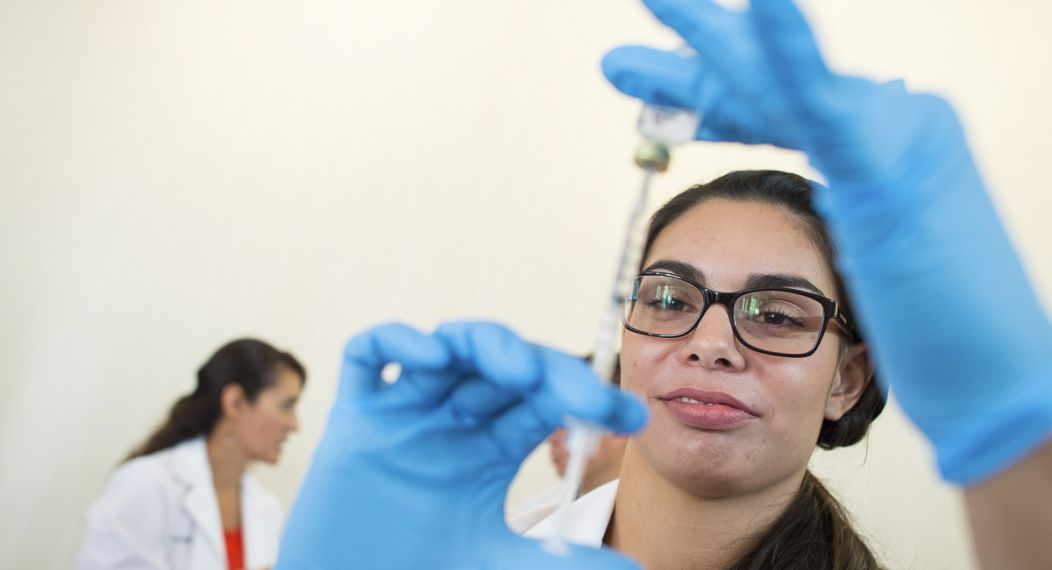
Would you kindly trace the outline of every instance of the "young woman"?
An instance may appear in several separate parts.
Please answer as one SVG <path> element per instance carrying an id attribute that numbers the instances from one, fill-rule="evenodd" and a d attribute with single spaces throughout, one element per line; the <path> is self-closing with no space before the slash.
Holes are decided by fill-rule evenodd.
<path id="1" fill-rule="evenodd" d="M 829 448 L 857 443 L 885 404 L 866 351 L 853 322 L 835 266 L 833 245 L 811 204 L 811 185 L 803 178 L 780 171 L 734 172 L 680 194 L 655 213 L 648 232 L 643 266 L 626 309 L 621 358 L 622 388 L 637 395 L 649 410 L 650 425 L 628 442 L 619 480 L 577 500 L 568 531 L 573 541 L 593 546 L 610 545 L 651 568 L 878 568 L 877 563 L 834 498 L 806 469 L 815 445 Z M 551 518 L 532 527 L 525 535 L 543 539 L 551 530 Z"/>
<path id="2" fill-rule="evenodd" d="M 780 200 L 731 189 L 697 190 L 680 197 L 654 223 L 640 281 L 627 313 L 622 352 L 622 387 L 642 398 L 642 404 L 600 386 L 572 359 L 523 341 L 501 326 L 479 323 L 448 323 L 429 335 L 396 324 L 375 327 L 348 342 L 339 396 L 281 544 L 283 567 L 629 568 L 631 564 L 607 550 L 572 548 L 559 558 L 507 530 L 501 516 L 506 489 L 525 455 L 568 416 L 621 433 L 651 424 L 627 446 L 617 495 L 569 522 L 591 534 L 585 542 L 606 543 L 653 568 L 868 568 L 876 564 L 833 502 L 805 469 L 813 445 L 846 445 L 859 437 L 883 405 L 855 325 L 862 325 L 885 383 L 932 446 L 943 479 L 962 486 L 979 560 L 987 568 L 1048 568 L 1052 562 L 1052 383 L 1052 327 L 990 202 L 954 111 L 940 97 L 908 91 L 901 82 L 880 83 L 835 73 L 826 66 L 806 21 L 791 0 L 751 0 L 746 8 L 731 11 L 709 0 L 644 0 L 656 17 L 682 36 L 694 53 L 629 46 L 610 51 L 602 66 L 613 86 L 645 102 L 697 111 L 699 140 L 770 144 L 802 151 L 830 183 L 814 199 L 837 243 L 837 266 L 847 279 L 862 322 L 852 323 L 831 267 L 832 256 L 811 215 Z M 390 385 L 379 374 L 391 362 L 399 363 L 402 376 Z"/>
<path id="3" fill-rule="evenodd" d="M 245 471 L 252 462 L 277 463 L 286 437 L 298 428 L 296 405 L 306 380 L 305 368 L 292 356 L 258 340 L 243 339 L 224 345 L 198 370 L 196 390 L 175 402 L 166 422 L 139 446 L 117 470 L 88 513 L 88 526 L 76 567 L 84 570 L 122 567 L 175 569 L 230 570 L 266 568 L 275 563 L 283 513 L 277 500 Z"/>

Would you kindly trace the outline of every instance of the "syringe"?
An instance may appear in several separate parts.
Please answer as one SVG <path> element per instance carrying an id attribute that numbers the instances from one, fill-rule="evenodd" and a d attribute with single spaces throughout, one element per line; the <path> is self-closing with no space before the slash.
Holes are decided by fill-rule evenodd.
<path id="1" fill-rule="evenodd" d="M 645 139 L 637 148 L 634 160 L 644 171 L 641 187 L 630 216 L 610 297 L 601 321 L 592 360 L 592 370 L 600 378 L 610 383 L 615 368 L 617 335 L 621 327 L 622 309 L 640 265 L 643 245 L 642 224 L 650 184 L 653 174 L 667 170 L 670 158 L 669 147 L 694 139 L 698 125 L 698 116 L 694 113 L 675 108 L 652 106 L 644 106 L 637 127 Z M 601 433 L 599 429 L 573 419 L 567 419 L 568 461 L 555 512 L 552 519 L 552 530 L 543 545 L 547 551 L 561 555 L 566 553 L 566 533 L 571 504 L 577 497 L 589 457 L 595 453 Z"/>

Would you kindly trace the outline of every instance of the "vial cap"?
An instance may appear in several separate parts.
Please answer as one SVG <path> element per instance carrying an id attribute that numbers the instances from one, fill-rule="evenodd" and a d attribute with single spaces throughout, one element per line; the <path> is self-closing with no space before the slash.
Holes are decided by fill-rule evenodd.
<path id="1" fill-rule="evenodd" d="M 669 164 L 670 156 L 668 147 L 664 144 L 650 140 L 641 142 L 636 150 L 634 158 L 636 164 L 642 168 L 652 170 L 656 172 L 665 172 Z"/>

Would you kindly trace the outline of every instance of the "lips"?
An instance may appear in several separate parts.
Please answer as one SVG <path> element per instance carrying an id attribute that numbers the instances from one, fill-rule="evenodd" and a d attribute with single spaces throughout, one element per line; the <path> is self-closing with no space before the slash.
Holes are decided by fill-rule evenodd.
<path id="1" fill-rule="evenodd" d="M 704 391 L 691 388 L 680 388 L 657 398 L 671 414 L 677 420 L 691 427 L 707 430 L 729 430 L 740 426 L 760 416 L 756 412 L 737 399 L 725 393 Z"/>

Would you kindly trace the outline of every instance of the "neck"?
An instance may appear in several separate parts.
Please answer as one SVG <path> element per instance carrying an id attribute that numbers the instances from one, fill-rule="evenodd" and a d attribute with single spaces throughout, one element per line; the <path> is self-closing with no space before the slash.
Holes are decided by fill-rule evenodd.
<path id="1" fill-rule="evenodd" d="M 581 484 L 581 493 L 582 495 L 619 477 L 620 465 L 618 464 L 612 468 L 601 470 L 586 470 L 584 477 Z"/>
<path id="2" fill-rule="evenodd" d="M 226 438 L 231 437 L 222 435 L 225 431 L 221 425 L 217 425 L 207 440 L 207 451 L 214 485 L 218 493 L 229 492 L 237 492 L 240 488 L 242 476 L 246 469 L 248 462 L 247 456 L 236 441 L 232 442 Z"/>
<path id="3" fill-rule="evenodd" d="M 635 559 L 645 568 L 679 568 L 718 569 L 727 568 L 754 546 L 753 541 L 788 507 L 799 488 L 804 471 L 774 485 L 754 492 L 711 496 L 684 489 L 658 474 L 630 444 L 625 456 L 612 520 L 607 532 L 607 543 Z"/>

